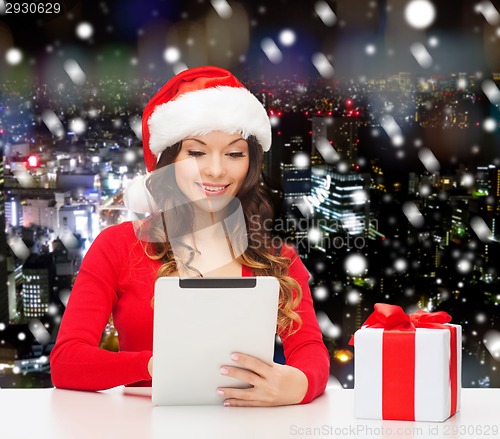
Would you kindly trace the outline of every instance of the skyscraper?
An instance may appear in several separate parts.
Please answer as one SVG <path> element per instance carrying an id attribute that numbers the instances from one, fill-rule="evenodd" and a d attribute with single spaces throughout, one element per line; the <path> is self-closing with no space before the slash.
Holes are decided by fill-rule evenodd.
<path id="1" fill-rule="evenodd" d="M 311 161 L 311 146 L 309 133 L 310 127 L 308 119 L 301 113 L 285 113 L 281 118 L 281 127 L 286 135 L 282 134 L 279 141 L 276 146 L 280 149 L 281 156 L 280 171 L 281 183 L 283 191 L 285 215 L 295 217 L 300 214 L 296 207 L 296 203 L 305 196 L 310 195 Z"/>
<path id="2" fill-rule="evenodd" d="M 7 283 L 8 279 L 7 260 L 8 248 L 5 231 L 6 226 L 5 221 L 5 206 L 4 183 L 3 147 L 0 147 L 0 156 L 2 157 L 2 161 L 0 164 L 0 323 L 4 323 L 8 322 L 9 318 L 8 289 Z"/>
<path id="3" fill-rule="evenodd" d="M 321 166 L 313 166 L 311 180 L 311 196 L 308 200 L 318 224 L 326 239 L 329 235 L 344 234 L 356 236 L 363 236 L 368 232 L 369 212 L 368 188 L 369 180 L 364 174 L 350 173 L 342 174 L 335 172 L 327 165 Z"/>
<path id="4" fill-rule="evenodd" d="M 326 141 L 331 144 L 341 159 L 345 160 L 352 166 L 356 163 L 358 156 L 358 132 L 361 125 L 360 119 L 355 114 L 347 117 L 335 117 L 312 116 L 312 163 L 317 164 L 326 163 L 321 156 L 321 148 L 320 143 Z"/>
<path id="5" fill-rule="evenodd" d="M 50 252 L 49 254 L 31 254 L 24 264 L 23 269 L 24 282 L 23 283 L 23 313 L 25 318 L 43 317 L 47 316 L 49 311 L 49 306 L 52 301 L 52 288 L 54 287 L 55 269 L 55 265 L 53 256 Z"/>

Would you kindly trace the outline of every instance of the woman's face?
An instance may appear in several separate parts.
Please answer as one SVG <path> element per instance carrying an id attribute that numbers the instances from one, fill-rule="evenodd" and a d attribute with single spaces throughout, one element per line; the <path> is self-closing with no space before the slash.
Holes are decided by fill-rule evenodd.
<path id="1" fill-rule="evenodd" d="M 184 139 L 178 155 L 175 160 L 175 172 L 177 184 L 186 197 L 207 211 L 216 212 L 225 207 L 238 193 L 246 177 L 249 167 L 249 150 L 247 141 L 239 134 L 229 134 L 219 131 L 215 131 L 204 135 L 192 136 Z"/>

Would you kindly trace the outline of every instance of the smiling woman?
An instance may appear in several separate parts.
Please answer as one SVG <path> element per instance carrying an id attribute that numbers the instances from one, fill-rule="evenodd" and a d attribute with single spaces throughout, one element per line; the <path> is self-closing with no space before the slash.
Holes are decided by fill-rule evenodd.
<path id="1" fill-rule="evenodd" d="M 177 171 L 182 167 L 182 172 L 176 172 L 176 178 L 179 188 L 190 200 L 195 201 L 206 199 L 210 210 L 217 211 L 224 207 L 224 201 L 220 202 L 221 199 L 226 201 L 226 206 L 230 197 L 236 197 L 246 177 L 249 167 L 248 145 L 246 140 L 242 138 L 240 134 L 227 134 L 218 130 L 205 135 L 187 138 L 182 141 L 181 149 L 175 160 Z M 196 160 L 188 160 L 192 157 Z M 201 204 L 205 206 L 206 202 Z"/>
<path id="2" fill-rule="evenodd" d="M 267 364 L 242 352 L 234 352 L 219 373 L 241 380 L 251 386 L 245 389 L 223 388 L 214 389 L 226 406 L 274 406 L 309 402 L 324 391 L 329 375 L 329 355 L 323 343 L 308 284 L 309 274 L 294 249 L 288 245 L 276 246 L 270 231 L 260 225 L 272 221 L 273 211 L 261 178 L 263 155 L 271 146 L 271 127 L 267 113 L 258 100 L 228 71 L 217 67 L 199 67 L 182 72 L 167 82 L 149 102 L 143 113 L 143 136 L 144 158 L 149 174 L 139 182 L 140 191 L 127 197 L 128 207 L 133 211 L 138 202 L 143 207 L 145 197 L 150 201 L 148 215 L 142 220 L 109 227 L 94 241 L 83 262 L 72 292 L 51 357 L 53 383 L 58 387 L 95 390 L 121 385 L 150 385 L 151 373 L 153 318 L 151 303 L 156 279 L 165 276 L 239 277 L 244 276 L 275 276 L 280 284 L 277 331 L 282 341 L 287 364 Z M 112 312 L 119 336 L 120 352 L 106 352 L 98 347 L 100 335 Z"/>

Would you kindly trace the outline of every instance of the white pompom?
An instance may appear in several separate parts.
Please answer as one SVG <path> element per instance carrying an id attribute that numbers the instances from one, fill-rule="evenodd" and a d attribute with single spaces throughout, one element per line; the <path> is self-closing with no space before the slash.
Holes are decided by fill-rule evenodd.
<path id="1" fill-rule="evenodd" d="M 129 210 L 134 212 L 143 214 L 156 212 L 159 210 L 147 187 L 146 189 L 145 183 L 148 176 L 144 175 L 135 178 L 128 184 L 124 192 L 123 198 L 125 207 Z"/>

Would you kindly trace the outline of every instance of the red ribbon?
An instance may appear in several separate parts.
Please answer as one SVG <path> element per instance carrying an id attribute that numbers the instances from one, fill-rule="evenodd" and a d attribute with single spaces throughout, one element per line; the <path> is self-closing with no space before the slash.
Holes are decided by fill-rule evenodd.
<path id="1" fill-rule="evenodd" d="M 395 419 L 414 420 L 414 399 L 415 391 L 414 387 L 415 365 L 415 334 L 416 328 L 444 329 L 450 331 L 450 375 L 451 397 L 450 417 L 456 412 L 458 387 L 457 372 L 458 368 L 457 359 L 457 334 L 455 325 L 444 325 L 452 320 L 448 313 L 441 311 L 431 313 L 420 310 L 413 314 L 407 315 L 400 306 L 378 303 L 374 305 L 375 311 L 369 316 L 361 328 L 384 328 L 383 341 L 382 393 L 383 397 L 382 408 L 382 419 Z M 354 336 L 349 341 L 350 346 L 354 344 Z"/>

